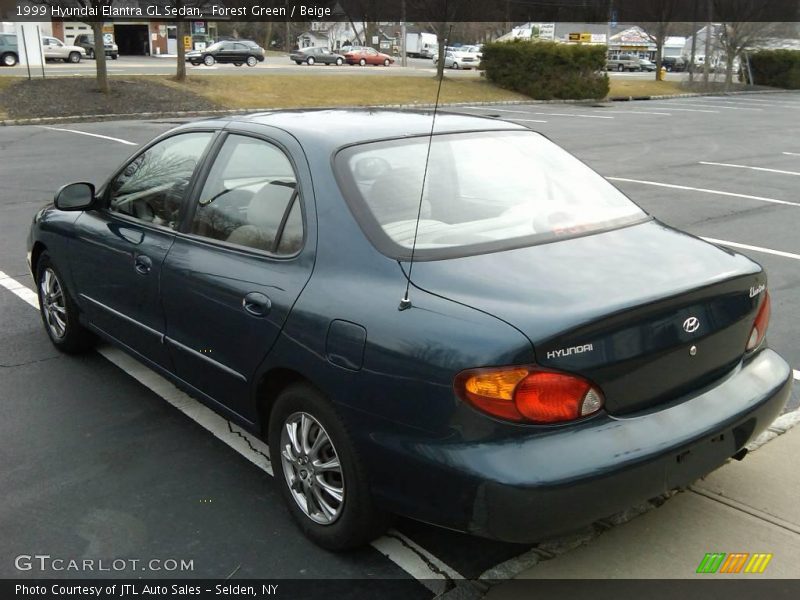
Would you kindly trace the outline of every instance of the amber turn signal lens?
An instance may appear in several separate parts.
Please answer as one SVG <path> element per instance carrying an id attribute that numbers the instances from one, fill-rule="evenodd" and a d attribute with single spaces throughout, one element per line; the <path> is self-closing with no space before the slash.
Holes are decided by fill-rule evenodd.
<path id="1" fill-rule="evenodd" d="M 768 292 L 765 291 L 763 299 L 755 320 L 751 333 L 746 346 L 746 351 L 752 351 L 759 347 L 764 340 L 768 326 L 771 314 L 771 300 Z"/>
<path id="2" fill-rule="evenodd" d="M 517 422 L 556 423 L 573 420 L 595 413 L 603 407 L 604 401 L 601 391 L 583 378 L 567 374 L 526 367 L 505 367 L 464 371 L 455 378 L 455 392 L 464 400 L 480 410 L 496 417 Z"/>

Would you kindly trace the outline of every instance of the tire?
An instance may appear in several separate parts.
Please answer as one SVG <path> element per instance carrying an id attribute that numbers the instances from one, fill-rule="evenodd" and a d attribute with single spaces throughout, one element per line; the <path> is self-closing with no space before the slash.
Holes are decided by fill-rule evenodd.
<path id="1" fill-rule="evenodd" d="M 367 64 L 365 59 L 363 58 L 362 57 L 359 61 L 359 65 L 363 67 L 364 66 Z"/>
<path id="2" fill-rule="evenodd" d="M 457 62 L 453 62 L 451 66 L 452 69 L 457 70 L 459 69 L 459 66 Z"/>
<path id="3" fill-rule="evenodd" d="M 306 64 L 310 66 L 314 65 L 315 63 L 315 59 L 312 57 L 308 57 L 306 60 Z"/>
<path id="4" fill-rule="evenodd" d="M 297 60 L 295 61 L 297 65 L 301 65 L 302 63 L 302 61 Z"/>
<path id="5" fill-rule="evenodd" d="M 388 59 L 386 59 L 383 61 L 383 65 L 386 67 L 389 67 L 391 63 L 392 62 Z"/>
<path id="6" fill-rule="evenodd" d="M 621 64 L 620 63 L 617 67 L 617 71 L 620 72 L 624 72 L 624 66 Z"/>
<path id="7" fill-rule="evenodd" d="M 341 58 L 337 58 L 335 62 L 336 66 L 342 66 L 344 62 L 344 60 L 340 57 Z"/>
<path id="8" fill-rule="evenodd" d="M 118 59 L 118 55 L 116 54 L 112 54 L 111 56 L 112 60 L 116 60 Z"/>
<path id="9" fill-rule="evenodd" d="M 203 57 L 203 63 L 207 66 L 213 66 L 216 62 L 214 57 L 211 55 L 207 55 Z"/>
<path id="10" fill-rule="evenodd" d="M 94 53 L 94 51 L 91 47 L 87 52 L 87 56 L 89 59 L 93 59 L 95 58 Z"/>
<path id="11" fill-rule="evenodd" d="M 274 467 L 275 480 L 294 520 L 306 536 L 320 546 L 330 550 L 344 550 L 363 546 L 383 533 L 388 525 L 387 514 L 375 507 L 365 470 L 345 427 L 329 402 L 314 388 L 307 384 L 296 384 L 288 387 L 279 394 L 271 413 L 268 439 Z M 311 446 L 321 434 L 327 438 L 315 454 L 305 453 L 299 439 L 294 443 L 288 433 L 292 423 L 296 434 L 302 435 L 302 421 L 310 424 L 305 435 Z M 336 460 L 341 468 L 315 472 L 313 468 L 319 464 L 331 464 Z M 325 490 L 341 490 L 341 502 Z M 310 509 L 304 502 L 307 497 L 311 497 L 316 506 Z"/>
<path id="12" fill-rule="evenodd" d="M 257 65 L 258 61 L 255 56 L 248 56 L 246 60 L 246 63 L 248 67 L 254 67 Z"/>
<path id="13" fill-rule="evenodd" d="M 60 351 L 71 354 L 85 352 L 93 346 L 95 336 L 79 322 L 79 311 L 63 282 L 64 280 L 59 271 L 52 262 L 49 255 L 45 250 L 39 258 L 37 265 L 37 275 L 36 280 L 40 311 L 45 330 L 54 346 Z"/>
<path id="14" fill-rule="evenodd" d="M 233 62 L 234 66 L 239 67 L 243 66 L 244 63 L 240 62 Z"/>
<path id="15" fill-rule="evenodd" d="M 15 66 L 18 62 L 18 57 L 13 53 L 7 53 L 2 56 L 2 62 L 3 66 L 10 67 Z"/>
<path id="16" fill-rule="evenodd" d="M 68 59 L 65 60 L 65 62 L 75 63 L 79 63 L 81 59 L 81 56 L 79 52 L 71 52 L 69 55 Z"/>

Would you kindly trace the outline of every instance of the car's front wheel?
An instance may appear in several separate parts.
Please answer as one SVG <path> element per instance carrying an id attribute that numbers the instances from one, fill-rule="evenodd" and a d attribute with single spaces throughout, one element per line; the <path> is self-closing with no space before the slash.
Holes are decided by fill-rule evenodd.
<path id="1" fill-rule="evenodd" d="M 306 59 L 306 63 L 310 66 L 311 66 L 315 64 L 315 60 L 313 57 L 309 57 Z"/>
<path id="2" fill-rule="evenodd" d="M 342 66 L 344 62 L 344 60 L 340 57 L 336 59 L 335 64 L 338 66 Z"/>
<path id="3" fill-rule="evenodd" d="M 207 66 L 213 66 L 216 62 L 214 57 L 210 55 L 206 55 L 203 59 L 203 63 Z"/>
<path id="4" fill-rule="evenodd" d="M 363 58 L 362 57 L 359 61 L 359 65 L 363 67 L 364 66 L 365 66 L 367 61 Z"/>
<path id="5" fill-rule="evenodd" d="M 275 477 L 291 514 L 305 535 L 320 546 L 332 550 L 345 550 L 366 544 L 383 532 L 388 522 L 385 513 L 375 507 L 364 468 L 344 425 L 327 399 L 309 384 L 296 384 L 285 389 L 277 399 L 271 413 L 268 436 Z"/>
<path id="6" fill-rule="evenodd" d="M 248 67 L 254 67 L 256 66 L 258 61 L 256 57 L 254 56 L 248 56 L 246 60 L 246 63 Z"/>
<path id="7" fill-rule="evenodd" d="M 94 59 L 94 51 L 91 47 L 87 52 L 87 57 L 90 59 Z"/>
<path id="8" fill-rule="evenodd" d="M 81 56 L 79 52 L 72 52 L 69 54 L 68 61 L 71 63 L 79 63 L 81 59 Z"/>
<path id="9" fill-rule="evenodd" d="M 37 288 L 40 310 L 45 329 L 53 344 L 60 350 L 67 353 L 77 353 L 85 351 L 92 346 L 94 339 L 93 335 L 79 322 L 78 310 L 64 285 L 62 276 L 52 262 L 48 253 L 44 252 L 39 258 L 37 268 Z"/>
<path id="10" fill-rule="evenodd" d="M 389 67 L 391 63 L 392 62 L 388 59 L 386 59 L 383 61 L 383 65 L 386 67 Z"/>
<path id="11" fill-rule="evenodd" d="M 617 67 L 617 71 L 619 72 L 623 72 L 624 70 L 624 66 L 621 64 L 620 63 Z"/>

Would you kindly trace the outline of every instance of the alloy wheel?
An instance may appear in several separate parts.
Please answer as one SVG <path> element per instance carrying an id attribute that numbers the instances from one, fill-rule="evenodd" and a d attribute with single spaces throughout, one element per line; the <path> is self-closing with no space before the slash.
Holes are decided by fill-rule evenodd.
<path id="1" fill-rule="evenodd" d="M 67 315 L 66 306 L 63 289 L 59 280 L 52 268 L 48 267 L 44 272 L 39 283 L 42 306 L 46 319 L 47 325 L 52 336 L 56 339 L 63 339 L 66 333 L 67 323 Z"/>
<path id="2" fill-rule="evenodd" d="M 303 513 L 314 522 L 321 525 L 330 525 L 338 519 L 344 507 L 345 495 L 344 477 L 338 454 L 328 434 L 319 422 L 310 414 L 303 412 L 296 412 L 287 417 L 281 431 L 281 462 L 286 482 L 292 497 Z"/>

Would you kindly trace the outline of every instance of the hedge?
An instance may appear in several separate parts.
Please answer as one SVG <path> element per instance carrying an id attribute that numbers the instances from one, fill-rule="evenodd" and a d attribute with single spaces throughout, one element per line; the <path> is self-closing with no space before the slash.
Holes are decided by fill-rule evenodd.
<path id="1" fill-rule="evenodd" d="M 605 73 L 606 59 L 606 46 L 570 45 L 536 41 L 515 40 L 508 42 L 496 42 L 483 45 L 482 67 L 485 71 L 487 80 L 501 87 L 515 91 L 539 100 L 562 99 L 598 99 L 606 97 L 609 91 L 609 81 Z"/>
<path id="2" fill-rule="evenodd" d="M 750 63 L 754 84 L 789 89 L 800 89 L 800 51 L 794 50 L 763 50 L 750 55 Z"/>

